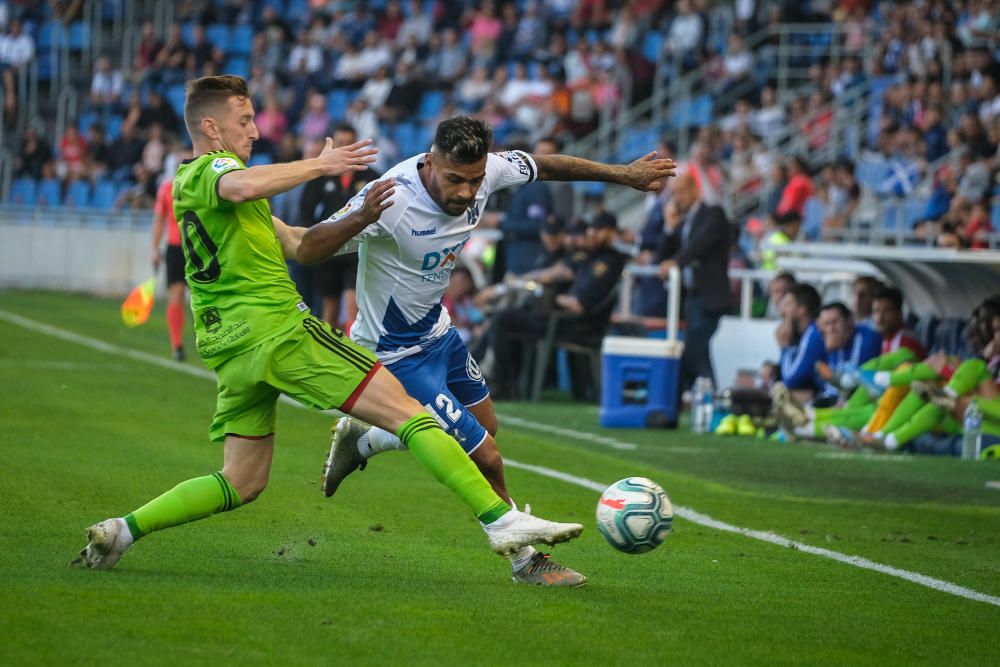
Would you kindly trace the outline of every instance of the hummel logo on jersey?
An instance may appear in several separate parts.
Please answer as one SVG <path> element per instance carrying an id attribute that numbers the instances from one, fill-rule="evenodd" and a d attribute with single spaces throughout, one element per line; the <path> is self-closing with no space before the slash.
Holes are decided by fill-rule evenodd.
<path id="1" fill-rule="evenodd" d="M 415 237 L 421 237 L 434 235 L 437 231 L 436 226 L 431 228 L 422 230 L 411 229 L 411 235 Z"/>

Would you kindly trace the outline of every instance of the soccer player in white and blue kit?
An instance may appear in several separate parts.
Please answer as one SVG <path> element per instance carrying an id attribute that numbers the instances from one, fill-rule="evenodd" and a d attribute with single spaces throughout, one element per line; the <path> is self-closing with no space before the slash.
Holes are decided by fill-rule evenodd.
<path id="1" fill-rule="evenodd" d="M 494 439 L 498 421 L 486 383 L 441 302 L 451 274 L 492 193 L 536 180 L 595 180 L 619 183 L 644 191 L 660 189 L 677 166 L 670 159 L 656 159 L 654 152 L 628 165 L 608 165 L 568 156 L 538 156 L 519 151 L 490 153 L 493 130 L 480 120 L 460 115 L 439 124 L 431 151 L 401 162 L 357 194 L 342 210 L 307 231 L 297 254 L 301 262 L 318 262 L 336 253 L 357 249 L 360 259 L 357 292 L 359 314 L 350 334 L 354 341 L 374 351 L 384 365 L 466 451 L 501 497 L 509 501 L 501 458 Z M 405 448 L 395 435 L 344 417 L 337 423 L 329 457 L 324 470 L 324 492 L 330 497 L 348 474 L 361 467 L 377 452 Z M 527 546 L 511 557 L 514 581 L 547 585 L 583 585 L 587 578 Z M 358 213 L 366 202 L 382 201 L 380 218 L 373 224 Z"/>

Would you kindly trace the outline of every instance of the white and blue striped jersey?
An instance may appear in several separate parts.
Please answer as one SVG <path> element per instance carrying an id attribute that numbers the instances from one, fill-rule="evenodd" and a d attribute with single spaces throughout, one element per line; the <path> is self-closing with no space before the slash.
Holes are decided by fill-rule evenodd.
<path id="1" fill-rule="evenodd" d="M 446 334 L 452 325 L 450 315 L 441 303 L 452 272 L 465 245 L 479 221 L 489 196 L 496 191 L 530 182 L 536 178 L 536 166 L 528 154 L 518 151 L 488 154 L 485 178 L 472 205 L 460 216 L 451 216 L 441 210 L 424 187 L 418 172 L 425 159 L 424 153 L 391 167 L 382 177 L 395 179 L 394 205 L 382 213 L 381 218 L 355 237 L 340 253 L 358 250 L 360 260 L 356 288 L 359 313 L 351 331 L 351 338 L 359 344 L 374 351 L 385 364 L 418 352 Z M 337 222 L 362 206 L 369 184 L 325 222 Z"/>

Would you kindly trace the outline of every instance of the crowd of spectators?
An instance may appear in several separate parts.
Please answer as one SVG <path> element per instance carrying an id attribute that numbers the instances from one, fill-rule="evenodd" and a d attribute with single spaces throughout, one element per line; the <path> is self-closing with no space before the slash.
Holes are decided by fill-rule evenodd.
<path id="1" fill-rule="evenodd" d="M 699 0 L 587 0 L 580 2 L 503 2 L 491 0 L 391 0 L 353 3 L 267 0 L 260 2 L 178 2 L 175 21 L 160 37 L 151 21 L 141 23 L 133 62 L 97 57 L 76 128 L 48 144 L 43 131 L 21 136 L 16 161 L 17 176 L 61 181 L 111 179 L 120 186 L 119 205 L 148 206 L 157 184 L 187 140 L 178 112 L 185 80 L 229 70 L 248 75 L 262 135 L 255 152 L 262 161 L 298 156 L 309 141 L 328 133 L 335 122 L 348 121 L 361 136 L 372 136 L 382 149 L 379 168 L 425 145 L 434 122 L 457 112 L 479 113 L 493 125 L 500 142 L 533 142 L 544 136 L 579 137 L 597 127 L 601 113 L 649 95 L 657 65 L 665 79 L 701 67 L 707 92 L 720 101 L 686 156 L 705 203 L 760 203 L 745 223 L 742 251 L 750 264 L 767 264 L 761 244 L 789 216 L 802 218 L 799 235 L 808 240 L 837 238 L 886 223 L 885 201 L 907 202 L 906 224 L 918 242 L 955 247 L 984 248 L 992 231 L 994 177 L 1000 164 L 1000 65 L 990 47 L 997 34 L 998 1 L 895 3 L 854 0 L 803 3 L 742 0 L 732 6 Z M 748 49 L 744 38 L 761 28 L 789 21 L 835 23 L 840 27 L 795 64 L 808 66 L 808 81 L 778 93 L 774 79 L 780 41 L 775 35 Z M 38 19 L 27 5 L 16 3 L 0 43 L 5 109 L 15 108 L 17 67 L 33 54 L 33 41 L 16 16 Z M 836 113 L 854 105 L 856 92 L 869 87 L 871 119 L 861 132 L 861 152 L 851 159 L 826 149 L 836 141 Z M 134 161 L 122 164 L 112 143 L 121 141 Z M 226 26 L 228 43 L 213 39 L 212 26 Z M 663 199 L 650 205 L 652 217 L 662 216 Z"/>

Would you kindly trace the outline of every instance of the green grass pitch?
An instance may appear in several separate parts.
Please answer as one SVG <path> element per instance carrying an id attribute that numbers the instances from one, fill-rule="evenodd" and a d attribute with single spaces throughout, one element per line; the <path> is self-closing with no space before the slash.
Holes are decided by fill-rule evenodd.
<path id="1" fill-rule="evenodd" d="M 574 591 L 514 586 L 506 562 L 490 553 L 476 519 L 406 453 L 385 454 L 346 482 L 334 500 L 324 499 L 318 485 L 331 418 L 282 403 L 271 485 L 257 502 L 233 513 L 146 537 L 110 572 L 79 571 L 66 565 L 85 542 L 83 529 L 94 521 L 123 514 L 182 480 L 219 469 L 222 451 L 206 435 L 215 400 L 210 380 L 30 331 L 3 318 L 11 313 L 125 348 L 167 356 L 162 306 L 145 326 L 129 331 L 120 324 L 116 301 L 34 292 L 0 292 L 0 664 L 485 665 L 631 665 L 998 664 L 1000 608 L 803 552 L 675 519 L 674 532 L 660 549 L 637 557 L 619 554 L 604 543 L 592 521 L 598 493 L 522 469 L 507 469 L 511 494 L 547 518 L 584 522 L 583 538 L 552 550 L 557 559 L 590 575 L 589 586 Z M 664 486 L 673 502 L 737 526 L 760 530 L 1000 596 L 1000 492 L 986 485 L 1000 478 L 1000 465 L 947 459 L 847 455 L 829 448 L 661 431 L 605 431 L 597 427 L 596 406 L 549 404 L 501 404 L 501 449 L 508 458 L 607 483 L 628 475 L 646 475 Z M 609 436 L 637 445 L 634 450 L 617 450 L 595 442 L 504 424 L 504 416 Z"/>

